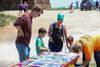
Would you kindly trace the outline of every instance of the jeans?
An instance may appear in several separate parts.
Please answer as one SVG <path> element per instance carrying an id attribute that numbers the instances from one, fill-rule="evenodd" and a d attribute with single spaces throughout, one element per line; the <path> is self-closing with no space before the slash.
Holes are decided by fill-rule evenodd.
<path id="1" fill-rule="evenodd" d="M 100 51 L 96 52 L 94 52 L 94 58 L 96 62 L 97 67 L 100 67 Z"/>
<path id="2" fill-rule="evenodd" d="M 25 60 L 29 58 L 30 54 L 30 47 L 28 45 L 24 44 L 22 44 L 16 43 L 16 47 L 19 55 L 19 58 L 20 62 Z"/>

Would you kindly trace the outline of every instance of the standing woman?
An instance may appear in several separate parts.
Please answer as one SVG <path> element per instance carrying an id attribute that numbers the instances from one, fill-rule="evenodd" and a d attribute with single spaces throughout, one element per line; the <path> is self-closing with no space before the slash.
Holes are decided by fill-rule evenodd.
<path id="1" fill-rule="evenodd" d="M 60 52 L 62 50 L 64 39 L 66 39 L 66 45 L 67 43 L 67 33 L 66 26 L 65 26 L 62 24 L 64 19 L 64 15 L 61 13 L 60 12 L 57 16 L 57 21 L 53 23 L 49 26 L 48 32 L 49 40 L 49 44 L 48 45 L 51 52 Z"/>

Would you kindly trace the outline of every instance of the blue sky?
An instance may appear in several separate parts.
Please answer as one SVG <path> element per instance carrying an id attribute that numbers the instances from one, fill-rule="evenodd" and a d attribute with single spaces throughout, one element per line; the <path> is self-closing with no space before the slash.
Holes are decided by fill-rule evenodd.
<path id="1" fill-rule="evenodd" d="M 71 2 L 73 2 L 74 6 L 76 6 L 75 2 L 78 1 L 79 3 L 80 4 L 82 0 L 50 0 L 51 6 L 53 8 L 64 8 L 62 7 L 67 8 L 68 8 Z M 92 0 L 95 2 L 97 0 Z"/>

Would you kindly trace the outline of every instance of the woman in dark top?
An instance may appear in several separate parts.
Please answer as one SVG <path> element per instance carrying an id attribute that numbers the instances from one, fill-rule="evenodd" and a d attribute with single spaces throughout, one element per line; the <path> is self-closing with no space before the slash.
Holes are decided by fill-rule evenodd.
<path id="1" fill-rule="evenodd" d="M 67 42 L 67 40 L 67 32 L 66 27 L 62 24 L 64 19 L 64 15 L 60 13 L 57 15 L 57 21 L 53 23 L 49 26 L 48 34 L 49 38 L 49 44 L 48 45 L 51 52 L 60 52 L 62 50 L 64 39 L 66 39 Z M 66 41 L 66 45 L 67 43 Z"/>

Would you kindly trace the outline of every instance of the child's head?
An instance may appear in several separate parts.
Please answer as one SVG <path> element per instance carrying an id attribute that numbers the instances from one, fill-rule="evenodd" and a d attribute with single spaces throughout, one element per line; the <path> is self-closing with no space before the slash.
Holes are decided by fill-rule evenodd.
<path id="1" fill-rule="evenodd" d="M 39 28 L 38 32 L 39 36 L 44 37 L 47 32 L 47 30 L 42 27 L 40 28 Z"/>
<path id="2" fill-rule="evenodd" d="M 74 38 L 71 36 L 70 35 L 67 39 L 68 42 L 71 46 L 73 44 Z"/>

